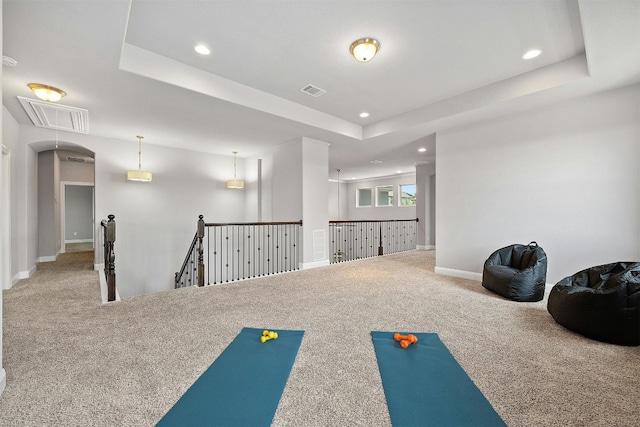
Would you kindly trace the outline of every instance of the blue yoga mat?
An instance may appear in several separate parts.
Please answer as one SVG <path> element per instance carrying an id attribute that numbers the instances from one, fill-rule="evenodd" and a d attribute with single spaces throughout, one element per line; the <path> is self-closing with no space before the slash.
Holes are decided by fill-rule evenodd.
<path id="1" fill-rule="evenodd" d="M 392 332 L 371 331 L 383 386 L 392 423 L 394 427 L 407 426 L 442 426 L 506 426 L 503 421 L 435 333 L 413 333 L 419 340 L 404 350 L 394 339 Z"/>
<path id="2" fill-rule="evenodd" d="M 201 376 L 194 383 L 159 422 L 157 426 L 269 426 L 273 419 L 303 337 L 304 331 L 278 330 L 278 338 L 261 344 L 260 337 L 264 329 L 244 328 L 233 341 Z"/>

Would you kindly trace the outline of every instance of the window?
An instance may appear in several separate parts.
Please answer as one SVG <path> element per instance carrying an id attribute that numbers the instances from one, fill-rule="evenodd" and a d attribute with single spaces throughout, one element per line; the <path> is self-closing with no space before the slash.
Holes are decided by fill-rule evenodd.
<path id="1" fill-rule="evenodd" d="M 400 206 L 416 206 L 416 184 L 408 184 L 406 185 L 400 185 Z"/>
<path id="2" fill-rule="evenodd" d="M 382 186 L 376 187 L 377 199 L 377 206 L 394 206 L 393 191 L 393 186 L 389 185 L 390 186 Z"/>
<path id="3" fill-rule="evenodd" d="M 359 207 L 371 207 L 372 205 L 372 189 L 370 188 L 358 188 L 357 191 L 357 197 L 356 206 Z"/>

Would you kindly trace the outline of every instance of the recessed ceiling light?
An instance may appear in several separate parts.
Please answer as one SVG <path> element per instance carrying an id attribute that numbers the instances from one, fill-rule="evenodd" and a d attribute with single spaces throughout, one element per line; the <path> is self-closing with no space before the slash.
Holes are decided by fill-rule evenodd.
<path id="1" fill-rule="evenodd" d="M 208 55 L 210 54 L 210 50 L 207 46 L 203 45 L 199 45 L 195 46 L 195 51 L 198 53 L 202 55 Z"/>
<path id="2" fill-rule="evenodd" d="M 398 170 L 395 172 L 399 174 L 400 173 L 402 173 L 402 171 Z"/>
<path id="3" fill-rule="evenodd" d="M 425 152 L 427 151 L 426 148 L 422 147 L 417 150 L 420 152 Z"/>
<path id="4" fill-rule="evenodd" d="M 356 177 L 352 177 L 351 179 L 356 179 Z"/>
<path id="5" fill-rule="evenodd" d="M 541 50 L 535 49 L 533 49 L 528 51 L 521 57 L 524 59 L 531 59 L 536 57 L 540 55 L 541 54 Z"/>
<path id="6" fill-rule="evenodd" d="M 363 112 L 358 115 L 362 118 L 364 118 L 369 117 L 369 113 L 367 112 Z"/>
<path id="7" fill-rule="evenodd" d="M 381 164 L 384 162 L 380 160 L 371 160 L 370 163 L 375 164 Z"/>

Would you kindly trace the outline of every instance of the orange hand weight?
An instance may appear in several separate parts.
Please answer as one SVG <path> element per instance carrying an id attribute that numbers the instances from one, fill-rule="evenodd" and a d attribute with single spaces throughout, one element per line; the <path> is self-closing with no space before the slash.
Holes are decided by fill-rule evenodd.
<path id="1" fill-rule="evenodd" d="M 418 342 L 418 340 L 416 336 L 412 334 L 404 335 L 400 335 L 399 333 L 395 333 L 394 336 L 394 340 L 399 341 L 400 341 L 402 346 L 402 341 L 406 341 L 410 344 Z M 407 347 L 402 347 L 405 348 Z"/>

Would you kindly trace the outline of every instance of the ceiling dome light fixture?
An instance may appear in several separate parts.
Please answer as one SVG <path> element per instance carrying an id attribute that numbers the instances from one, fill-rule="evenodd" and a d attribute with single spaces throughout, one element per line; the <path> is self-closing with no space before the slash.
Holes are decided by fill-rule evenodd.
<path id="1" fill-rule="evenodd" d="M 58 101 L 67 94 L 63 91 L 54 87 L 42 84 L 36 83 L 29 83 L 28 86 L 34 93 L 37 97 L 45 101 L 50 102 L 56 102 Z"/>
<path id="2" fill-rule="evenodd" d="M 540 55 L 541 54 L 541 50 L 535 49 L 533 49 L 528 51 L 521 57 L 524 59 L 532 59 Z"/>
<path id="3" fill-rule="evenodd" d="M 378 51 L 380 47 L 380 43 L 376 39 L 370 38 L 362 38 L 353 42 L 350 47 L 350 51 L 354 58 L 360 62 L 367 62 L 371 60 L 375 56 Z"/>
<path id="4" fill-rule="evenodd" d="M 129 170 L 127 173 L 127 181 L 148 182 L 152 181 L 152 172 L 142 171 L 141 168 L 141 141 L 144 137 L 139 135 L 135 137 L 138 138 L 138 144 L 139 148 L 138 153 L 138 170 Z"/>
<path id="5" fill-rule="evenodd" d="M 236 173 L 236 161 L 237 151 L 233 151 L 234 159 L 234 176 L 233 180 L 227 180 L 226 183 L 226 187 L 232 189 L 243 189 L 244 187 L 244 181 L 242 180 L 237 180 Z"/>
<path id="6" fill-rule="evenodd" d="M 370 114 L 367 112 L 363 112 L 358 115 L 362 118 L 366 118 L 369 117 Z"/>
<path id="7" fill-rule="evenodd" d="M 208 55 L 210 54 L 210 50 L 207 46 L 200 44 L 202 45 L 198 45 L 194 48 L 196 52 L 202 55 Z"/>

